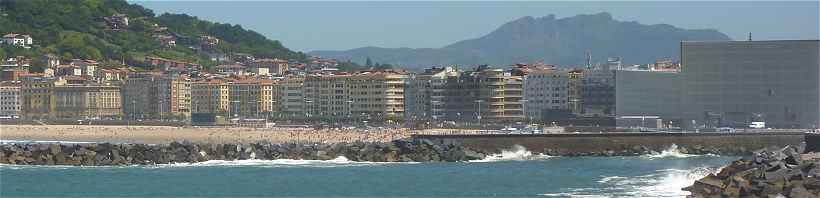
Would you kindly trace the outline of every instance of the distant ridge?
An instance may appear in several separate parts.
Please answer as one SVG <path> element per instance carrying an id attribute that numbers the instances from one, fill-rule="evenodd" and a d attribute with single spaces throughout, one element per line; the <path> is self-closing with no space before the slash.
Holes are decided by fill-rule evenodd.
<path id="1" fill-rule="evenodd" d="M 584 51 L 591 50 L 594 62 L 601 62 L 611 56 L 621 56 L 625 63 L 647 63 L 663 57 L 677 58 L 680 41 L 695 40 L 722 41 L 731 39 L 726 35 L 714 29 L 701 29 L 687 30 L 665 24 L 647 25 L 632 21 L 626 22 L 614 20 L 610 14 L 604 13 L 585 15 L 556 19 L 554 15 L 536 18 L 531 16 L 523 17 L 505 24 L 486 35 L 478 38 L 459 41 L 441 48 L 393 48 L 365 47 L 342 51 L 313 51 L 308 54 L 331 58 L 362 62 L 368 57 L 377 62 L 399 65 L 409 69 L 415 69 L 439 65 L 473 65 L 480 64 L 503 65 L 521 62 L 541 62 L 562 66 L 582 65 L 584 61 Z"/>

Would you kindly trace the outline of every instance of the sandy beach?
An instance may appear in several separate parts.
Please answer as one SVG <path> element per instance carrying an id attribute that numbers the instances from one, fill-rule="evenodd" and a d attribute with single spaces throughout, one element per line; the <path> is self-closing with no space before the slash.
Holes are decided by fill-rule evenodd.
<path id="1" fill-rule="evenodd" d="M 0 125 L 0 140 L 31 141 L 56 141 L 89 142 L 138 143 L 159 144 L 185 140 L 195 142 L 220 143 L 250 143 L 262 141 L 268 141 L 274 143 L 324 143 L 347 142 L 387 142 L 397 139 L 408 138 L 415 133 L 447 133 L 451 130 L 432 130 L 416 131 L 407 129 L 343 130 L 334 130 L 326 129 L 318 130 L 299 128 L 235 128 L 186 127 L 152 126 L 110 126 L 88 125 Z"/>

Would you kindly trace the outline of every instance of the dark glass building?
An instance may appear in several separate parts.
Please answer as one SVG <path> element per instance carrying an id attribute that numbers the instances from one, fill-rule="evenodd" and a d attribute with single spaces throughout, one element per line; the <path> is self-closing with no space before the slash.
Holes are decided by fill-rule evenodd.
<path id="1" fill-rule="evenodd" d="M 820 58 L 818 40 L 782 40 L 778 41 L 741 41 L 695 42 L 686 41 L 681 43 L 681 77 L 682 103 L 680 107 L 683 125 L 687 129 L 703 127 L 744 127 L 755 121 L 765 121 L 766 127 L 777 128 L 818 128 L 820 120 Z"/>

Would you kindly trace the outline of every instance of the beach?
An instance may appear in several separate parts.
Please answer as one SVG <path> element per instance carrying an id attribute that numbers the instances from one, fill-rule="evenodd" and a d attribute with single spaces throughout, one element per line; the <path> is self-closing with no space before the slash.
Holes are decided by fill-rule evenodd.
<path id="1" fill-rule="evenodd" d="M 186 141 L 204 143 L 253 143 L 263 141 L 274 143 L 326 143 L 349 142 L 389 142 L 396 139 L 408 138 L 414 133 L 444 133 L 436 130 L 415 131 L 407 129 L 334 129 L 282 128 L 194 127 L 146 126 L 111 126 L 89 125 L 0 125 L 0 140 L 10 141 L 55 141 L 88 142 L 134 143 L 153 144 L 163 144 L 175 141 Z"/>

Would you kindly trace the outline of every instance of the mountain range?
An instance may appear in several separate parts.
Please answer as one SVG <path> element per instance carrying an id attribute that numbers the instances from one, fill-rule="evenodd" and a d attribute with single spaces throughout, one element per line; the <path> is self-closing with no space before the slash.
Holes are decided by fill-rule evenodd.
<path id="1" fill-rule="evenodd" d="M 608 12 L 594 14 L 582 15 L 558 19 L 553 15 L 538 17 L 523 17 L 505 24 L 482 37 L 459 41 L 441 48 L 396 48 L 364 47 L 341 51 L 313 51 L 308 54 L 329 58 L 362 62 L 369 58 L 376 62 L 387 63 L 410 69 L 416 69 L 441 65 L 476 65 L 480 64 L 503 65 L 526 62 L 540 62 L 562 66 L 576 66 L 584 64 L 586 51 L 592 53 L 592 62 L 603 62 L 609 57 L 621 57 L 626 64 L 640 64 L 653 62 L 660 58 L 677 58 L 679 53 L 679 42 L 687 40 L 731 40 L 728 36 L 714 29 L 684 29 L 666 24 L 647 25 L 632 21 L 617 21 Z"/>

